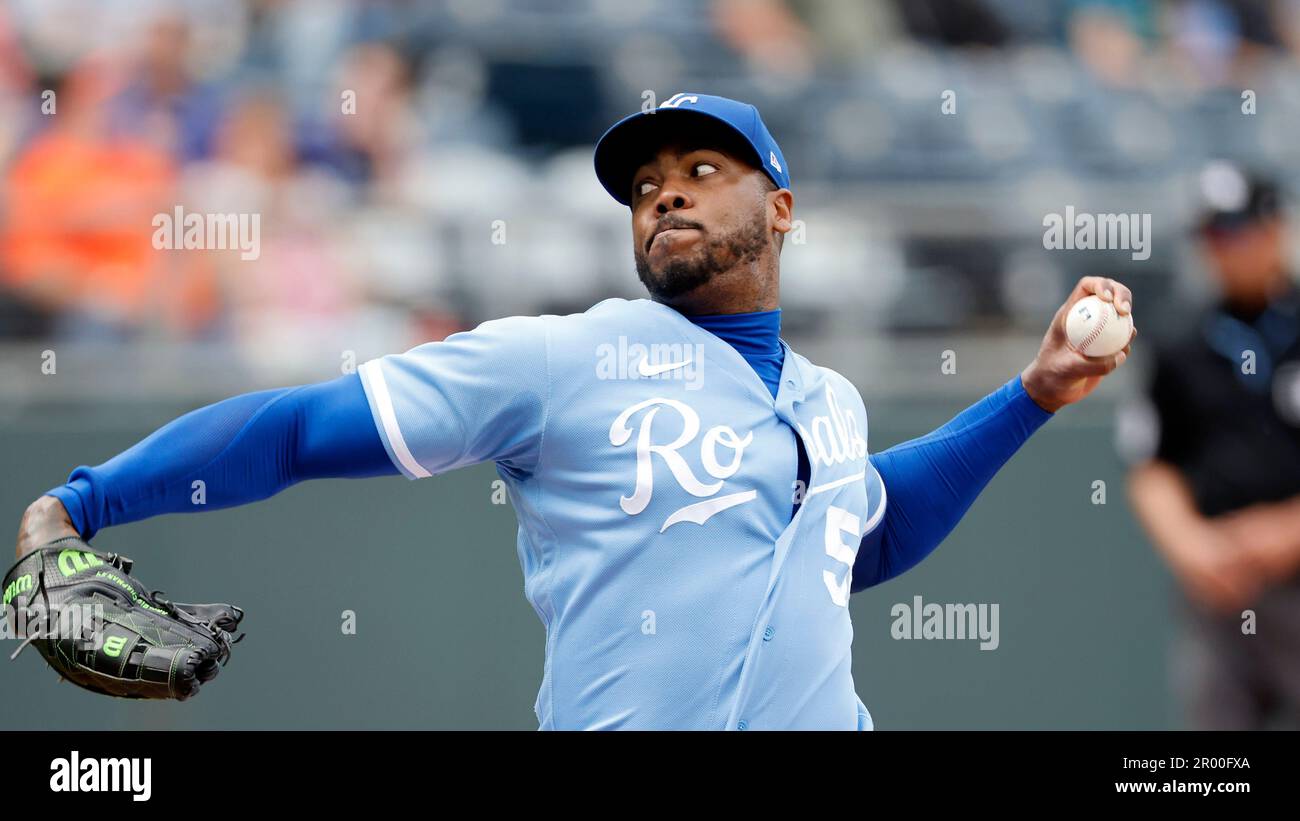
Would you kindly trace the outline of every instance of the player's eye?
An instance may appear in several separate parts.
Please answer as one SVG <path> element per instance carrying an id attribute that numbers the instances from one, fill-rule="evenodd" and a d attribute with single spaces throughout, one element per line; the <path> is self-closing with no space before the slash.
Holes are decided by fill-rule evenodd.
<path id="1" fill-rule="evenodd" d="M 692 171 L 695 176 L 703 176 L 714 173 L 718 170 L 717 166 L 711 162 L 703 161 L 695 163 L 692 167 Z M 646 195 L 656 187 L 655 183 L 649 180 L 642 180 L 635 185 L 634 193 L 638 198 Z"/>

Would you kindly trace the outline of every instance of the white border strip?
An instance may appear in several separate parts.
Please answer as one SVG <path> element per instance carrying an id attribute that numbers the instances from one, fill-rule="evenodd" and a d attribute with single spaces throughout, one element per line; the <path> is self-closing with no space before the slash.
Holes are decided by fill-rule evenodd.
<path id="1" fill-rule="evenodd" d="M 828 483 L 810 488 L 806 493 L 805 498 L 861 480 L 865 479 L 865 470 L 849 476 Z"/>
<path id="2" fill-rule="evenodd" d="M 881 491 L 881 500 L 876 510 L 864 526 L 863 533 L 864 536 L 873 531 L 882 518 L 886 511 L 887 507 L 887 489 L 882 476 L 880 483 Z"/>
<path id="3" fill-rule="evenodd" d="M 863 535 L 870 533 L 879 523 L 887 509 L 887 489 L 882 477 L 880 482 L 881 492 L 880 502 L 875 511 L 863 526 Z M 811 488 L 807 491 L 805 498 L 855 482 L 865 479 L 865 471 Z"/>
<path id="4" fill-rule="evenodd" d="M 413 456 L 404 440 L 397 421 L 390 393 L 379 362 L 367 362 L 361 366 L 366 372 L 367 380 L 373 392 L 375 404 L 379 412 L 380 418 L 393 453 L 408 472 L 417 478 L 426 478 L 432 476 Z"/>

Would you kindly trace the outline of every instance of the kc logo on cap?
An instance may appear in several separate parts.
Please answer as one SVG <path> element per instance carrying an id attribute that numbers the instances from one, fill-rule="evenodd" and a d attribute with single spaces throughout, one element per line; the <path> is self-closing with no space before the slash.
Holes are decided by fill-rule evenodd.
<path id="1" fill-rule="evenodd" d="M 683 103 L 698 103 L 700 98 L 696 95 L 690 95 L 679 92 L 663 102 L 659 107 L 662 108 L 677 108 Z"/>
<path id="2" fill-rule="evenodd" d="M 742 138 L 752 152 L 749 156 L 754 166 L 762 170 L 779 188 L 790 188 L 790 180 L 783 154 L 764 123 L 756 107 L 747 103 L 719 96 L 688 92 L 677 92 L 656 107 L 624 118 L 606 131 L 596 145 L 594 159 L 597 176 L 605 190 L 622 205 L 631 205 L 631 178 L 637 163 L 644 158 L 647 141 L 660 139 L 664 131 L 655 127 L 678 118 L 705 118 L 723 125 Z"/>

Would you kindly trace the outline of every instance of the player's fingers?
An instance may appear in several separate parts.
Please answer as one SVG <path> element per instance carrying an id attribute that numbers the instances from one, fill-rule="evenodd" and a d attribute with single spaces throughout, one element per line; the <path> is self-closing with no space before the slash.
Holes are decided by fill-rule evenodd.
<path id="1" fill-rule="evenodd" d="M 1136 338 L 1137 332 L 1135 326 L 1131 331 L 1129 339 L 1125 346 L 1121 351 L 1126 357 L 1131 356 L 1133 340 Z M 1122 365 L 1122 362 L 1118 363 Z"/>
<path id="2" fill-rule="evenodd" d="M 1122 351 L 1126 356 L 1131 355 L 1133 342 L 1137 335 L 1136 327 L 1134 327 L 1131 332 L 1130 337 L 1128 342 L 1122 350 Z"/>
<path id="3" fill-rule="evenodd" d="M 1112 372 L 1124 362 L 1128 354 L 1126 349 L 1111 355 L 1096 357 L 1088 357 L 1077 351 L 1072 351 L 1076 357 L 1071 369 L 1071 375 L 1076 377 L 1097 376 L 1103 376 Z"/>
<path id="4" fill-rule="evenodd" d="M 1085 296 L 1096 295 L 1105 300 L 1110 300 L 1113 296 L 1113 290 L 1110 286 L 1108 278 L 1096 276 L 1087 276 L 1080 278 L 1068 302 L 1072 303 Z"/>
<path id="5" fill-rule="evenodd" d="M 1130 289 L 1122 283 L 1112 279 L 1107 280 L 1113 295 L 1112 301 L 1120 315 L 1126 315 L 1131 313 L 1132 309 L 1132 294 Z"/>
<path id="6" fill-rule="evenodd" d="M 1121 283 L 1111 278 L 1095 276 L 1087 276 L 1080 279 L 1067 303 L 1071 305 L 1083 296 L 1096 295 L 1102 299 L 1114 303 L 1118 312 L 1124 314 L 1131 312 L 1132 304 L 1132 295 L 1130 290 Z"/>

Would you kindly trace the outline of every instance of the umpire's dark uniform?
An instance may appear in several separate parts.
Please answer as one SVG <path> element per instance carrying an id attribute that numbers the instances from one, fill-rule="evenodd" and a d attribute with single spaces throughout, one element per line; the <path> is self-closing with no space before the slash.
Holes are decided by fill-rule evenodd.
<path id="1" fill-rule="evenodd" d="M 1155 360 L 1147 392 L 1154 410 L 1154 457 L 1179 469 L 1190 486 L 1199 511 L 1208 518 L 1257 503 L 1281 501 L 1300 494 L 1300 290 L 1295 285 L 1261 311 L 1245 312 L 1222 302 L 1207 309 L 1177 335 L 1155 345 Z M 1256 612 L 1257 633 L 1243 634 L 1241 616 L 1212 614 L 1184 600 L 1180 605 L 1186 628 L 1172 659 L 1175 684 L 1191 711 L 1192 722 L 1199 727 L 1259 727 L 1272 718 L 1294 727 L 1300 719 L 1300 579 L 1299 575 L 1262 593 L 1249 607 Z M 1245 351 L 1254 351 L 1254 373 L 1243 367 Z"/>

